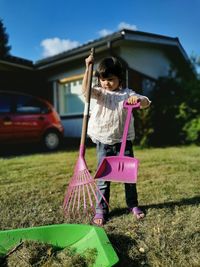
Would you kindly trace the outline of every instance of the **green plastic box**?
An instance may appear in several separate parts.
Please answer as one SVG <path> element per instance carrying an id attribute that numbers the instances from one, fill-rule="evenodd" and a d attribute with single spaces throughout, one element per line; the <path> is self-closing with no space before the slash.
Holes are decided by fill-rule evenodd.
<path id="1" fill-rule="evenodd" d="M 103 228 L 88 225 L 80 224 L 56 224 L 58 225 L 53 225 L 34 227 L 9 230 L 0 231 L 0 254 L 5 254 L 11 249 L 21 242 L 21 240 L 32 240 L 50 244 L 57 247 L 62 249 L 67 247 L 76 249 L 77 253 L 84 253 L 85 250 L 89 248 L 95 248 L 98 252 L 94 266 L 95 267 L 107 267 L 115 265 L 119 260 Z"/>

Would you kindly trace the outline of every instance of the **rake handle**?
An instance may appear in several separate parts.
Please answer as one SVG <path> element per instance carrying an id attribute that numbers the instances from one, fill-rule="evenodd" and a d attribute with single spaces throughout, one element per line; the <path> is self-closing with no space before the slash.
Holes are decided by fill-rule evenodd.
<path id="1" fill-rule="evenodd" d="M 88 73 L 86 93 L 85 103 L 84 110 L 82 125 L 82 131 L 81 136 L 80 149 L 83 150 L 84 150 L 87 133 L 88 122 L 89 118 L 90 102 L 91 91 L 92 83 L 93 69 L 94 63 L 90 63 L 88 67 Z M 92 48 L 91 50 L 91 54 L 94 58 L 94 48 Z M 84 153 L 84 151 L 81 152 Z"/>
<path id="2" fill-rule="evenodd" d="M 124 129 L 122 139 L 120 150 L 119 156 L 124 156 L 125 149 L 126 145 L 126 143 L 129 127 L 132 114 L 132 110 L 135 109 L 139 109 L 140 107 L 140 102 L 137 103 L 132 105 L 130 103 L 129 105 L 126 99 L 123 104 L 123 107 L 127 109 L 127 113 Z"/>

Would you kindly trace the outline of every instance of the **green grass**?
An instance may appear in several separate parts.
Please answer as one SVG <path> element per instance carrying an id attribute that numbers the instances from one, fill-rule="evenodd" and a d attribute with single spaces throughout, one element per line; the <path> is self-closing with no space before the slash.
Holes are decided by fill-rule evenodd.
<path id="1" fill-rule="evenodd" d="M 200 162 L 200 148 L 195 146 L 186 147 L 155 149 L 135 149 L 135 155 L 140 161 L 139 169 L 138 188 L 139 201 L 147 216 L 141 221 L 137 221 L 131 214 L 127 214 L 126 209 L 123 184 L 112 183 L 111 187 L 110 214 L 110 220 L 104 228 L 120 259 L 118 266 L 128 267 L 137 266 L 167 267 L 171 266 L 178 267 L 200 267 L 200 174 L 199 170 Z M 63 216 L 62 205 L 66 187 L 73 174 L 73 169 L 78 155 L 77 151 L 64 151 L 51 154 L 38 154 L 0 159 L 0 229 L 10 229 L 24 227 L 62 223 L 67 221 Z M 96 164 L 95 148 L 89 148 L 86 153 L 86 159 L 89 169 L 94 173 Z"/>

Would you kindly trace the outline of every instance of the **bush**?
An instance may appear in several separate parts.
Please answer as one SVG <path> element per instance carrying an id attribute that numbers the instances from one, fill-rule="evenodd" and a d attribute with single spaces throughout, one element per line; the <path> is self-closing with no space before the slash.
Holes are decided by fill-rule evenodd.
<path id="1" fill-rule="evenodd" d="M 186 135 L 186 142 L 191 143 L 200 144 L 200 116 L 198 116 L 198 117 L 191 120 L 187 123 L 184 125 L 183 130 L 185 131 Z"/>
<path id="2" fill-rule="evenodd" d="M 150 98 L 152 102 L 150 109 L 144 111 L 140 111 L 139 116 L 136 113 L 136 129 L 137 137 L 136 142 L 142 146 L 166 146 L 195 143 L 199 145 L 200 131 L 200 79 L 196 78 L 186 81 L 182 79 L 169 77 L 165 78 L 160 78 L 151 94 Z"/>

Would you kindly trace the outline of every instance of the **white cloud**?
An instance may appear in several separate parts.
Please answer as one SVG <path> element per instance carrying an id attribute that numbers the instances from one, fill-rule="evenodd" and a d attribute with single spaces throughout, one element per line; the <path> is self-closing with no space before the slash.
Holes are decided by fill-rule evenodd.
<path id="1" fill-rule="evenodd" d="M 40 44 L 43 49 L 42 55 L 43 57 L 47 57 L 52 56 L 71 49 L 78 47 L 81 44 L 77 41 L 73 41 L 69 39 L 61 39 L 57 37 L 53 38 L 44 39 Z M 117 27 L 117 30 L 128 29 L 133 30 L 137 30 L 137 26 L 132 24 L 132 25 L 128 23 L 124 22 L 120 22 Z M 98 34 L 100 37 L 104 37 L 108 35 L 113 33 L 116 30 L 103 29 L 99 31 Z"/>
<path id="2" fill-rule="evenodd" d="M 132 25 L 128 23 L 124 22 L 120 22 L 117 27 L 117 30 L 128 29 L 137 31 L 135 30 L 137 30 L 137 26 L 133 24 Z M 99 31 L 98 34 L 100 37 L 104 37 L 108 35 L 113 33 L 116 30 L 103 29 Z"/>
<path id="3" fill-rule="evenodd" d="M 125 22 L 121 22 L 118 24 L 118 28 L 119 30 L 124 29 L 137 30 L 137 26 L 133 24 L 132 25 Z"/>
<path id="4" fill-rule="evenodd" d="M 78 47 L 81 44 L 77 41 L 72 41 L 68 39 L 60 39 L 56 37 L 55 38 L 51 38 L 43 40 L 40 45 L 42 46 L 43 50 L 42 55 L 44 56 L 42 57 L 47 57 L 55 55 L 68 50 Z"/>
<path id="5" fill-rule="evenodd" d="M 107 29 L 103 29 L 98 32 L 98 33 L 100 37 L 104 37 L 112 33 L 112 31 Z"/>

